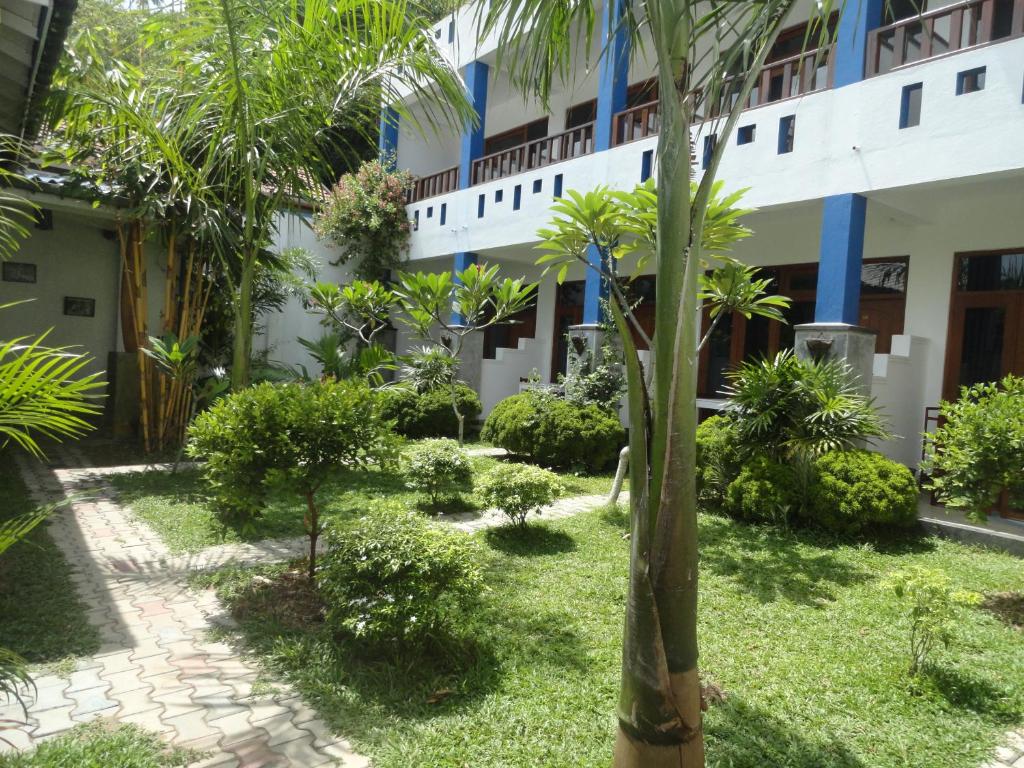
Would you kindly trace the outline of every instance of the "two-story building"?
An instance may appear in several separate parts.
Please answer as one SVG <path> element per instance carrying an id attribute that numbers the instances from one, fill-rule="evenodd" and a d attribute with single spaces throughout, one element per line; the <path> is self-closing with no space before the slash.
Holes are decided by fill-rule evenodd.
<path id="1" fill-rule="evenodd" d="M 796 11 L 781 35 L 724 154 L 719 174 L 727 189 L 750 188 L 742 203 L 758 209 L 745 220 L 756 234 L 736 247 L 733 256 L 766 269 L 778 292 L 792 298 L 787 324 L 735 316 L 722 324 L 701 357 L 700 404 L 714 408 L 726 369 L 740 360 L 793 346 L 795 325 L 816 322 L 863 326 L 876 332 L 870 389 L 900 437 L 881 449 L 911 466 L 919 459 L 927 409 L 956 394 L 959 386 L 1024 371 L 1024 0 L 931 0 L 927 3 L 851 0 L 835 23 L 835 40 L 825 51 L 806 50 L 804 33 L 810 9 Z M 552 95 L 549 110 L 522 96 L 496 66 L 497 39 L 477 40 L 472 6 L 441 20 L 433 32 L 461 68 L 480 121 L 460 134 L 422 133 L 385 112 L 380 146 L 418 177 L 409 199 L 412 269 L 455 270 L 477 261 L 500 265 L 506 274 L 538 278 L 536 230 L 548 221 L 551 202 L 568 189 L 629 188 L 653 174 L 659 125 L 654 63 L 643 55 L 602 61 L 602 53 L 614 50 L 600 39 L 572 77 Z M 477 384 L 487 411 L 535 370 L 548 382 L 565 370 L 568 328 L 599 320 L 599 290 L 580 267 L 561 285 L 545 277 L 535 306 L 513 324 L 487 332 Z M 693 130 L 694 174 L 699 178 L 717 123 L 711 119 Z M 652 313 L 655 274 L 634 283 Z"/>

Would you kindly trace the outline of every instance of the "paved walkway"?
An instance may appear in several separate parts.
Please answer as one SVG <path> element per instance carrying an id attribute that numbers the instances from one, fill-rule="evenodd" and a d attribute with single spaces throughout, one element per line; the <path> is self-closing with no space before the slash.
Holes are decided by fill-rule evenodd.
<path id="1" fill-rule="evenodd" d="M 208 629 L 232 624 L 211 590 L 197 592 L 187 588 L 183 577 L 197 564 L 170 557 L 155 533 L 120 507 L 104 477 L 117 470 L 52 470 L 39 463 L 22 460 L 19 465 L 37 503 L 73 495 L 77 500 L 54 516 L 48 529 L 75 569 L 73 578 L 93 624 L 99 628 L 102 644 L 96 656 L 79 661 L 70 677 L 44 676 L 37 678 L 38 691 L 29 708 L 29 727 L 2 734 L 23 749 L 42 739 L 61 733 L 77 723 L 103 717 L 134 723 L 158 732 L 173 743 L 203 751 L 211 755 L 196 765 L 221 768 L 232 766 L 262 767 L 367 766 L 369 761 L 353 753 L 288 686 L 275 685 L 276 694 L 253 693 L 258 669 L 240 659 L 234 648 L 208 638 Z M 0 717 L 24 719 L 19 707 L 12 705 L 0 708 Z"/>

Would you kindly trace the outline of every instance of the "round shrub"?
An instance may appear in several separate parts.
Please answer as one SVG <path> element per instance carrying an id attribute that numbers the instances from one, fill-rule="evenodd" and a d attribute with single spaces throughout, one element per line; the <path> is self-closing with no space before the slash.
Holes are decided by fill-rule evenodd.
<path id="1" fill-rule="evenodd" d="M 485 473 L 479 483 L 479 492 L 486 505 L 501 510 L 515 526 L 525 526 L 529 512 L 540 512 L 540 507 L 550 504 L 563 492 L 563 487 L 557 475 L 547 470 L 528 465 L 511 464 L 493 467 Z"/>
<path id="2" fill-rule="evenodd" d="M 452 617 L 469 603 L 482 587 L 482 577 L 472 539 L 461 532 L 441 529 L 414 512 L 386 509 L 362 518 L 353 525 L 331 531 L 318 575 L 318 585 L 327 606 L 325 621 L 335 631 L 375 645 L 388 644 L 405 646 L 418 643 L 449 628 Z"/>
<path id="3" fill-rule="evenodd" d="M 697 484 L 698 498 L 702 505 L 713 508 L 720 508 L 723 504 L 726 491 L 730 483 L 739 474 L 740 458 L 737 451 L 736 431 L 732 421 L 727 417 L 715 414 L 698 425 L 696 437 L 697 455 Z"/>
<path id="4" fill-rule="evenodd" d="M 778 463 L 763 455 L 757 455 L 745 462 L 739 474 L 727 485 L 724 502 L 724 510 L 734 517 L 753 522 L 785 522 L 797 511 L 801 501 L 800 483 L 797 473 L 789 465 Z"/>
<path id="5" fill-rule="evenodd" d="M 472 464 L 469 455 L 461 449 L 456 441 L 446 438 L 435 438 L 426 440 L 410 449 L 406 454 L 404 473 L 408 487 L 427 495 L 432 504 L 437 504 L 443 496 L 457 496 L 462 490 L 471 490 L 473 477 Z"/>
<path id="6" fill-rule="evenodd" d="M 615 460 L 625 438 L 625 432 L 617 417 L 594 405 L 581 405 L 568 402 L 552 395 L 536 392 L 525 392 L 505 399 L 496 405 L 486 420 L 481 436 L 513 454 L 523 456 L 543 465 L 584 469 L 595 472 L 603 469 Z"/>
<path id="7" fill-rule="evenodd" d="M 439 437 L 458 437 L 458 422 L 452 406 L 450 391 L 444 387 L 418 394 L 413 388 L 403 385 L 378 389 L 380 406 L 386 418 L 395 422 L 395 430 L 400 434 L 410 438 Z M 469 425 L 478 419 L 482 410 L 482 405 L 476 392 L 466 385 L 461 384 L 456 386 L 456 397 L 460 411 Z"/>
<path id="8" fill-rule="evenodd" d="M 918 490 L 914 477 L 908 468 L 878 453 L 864 450 L 831 451 L 817 459 L 814 466 L 816 477 L 805 512 L 811 523 L 836 533 L 851 534 L 873 525 L 908 527 L 916 523 Z"/>

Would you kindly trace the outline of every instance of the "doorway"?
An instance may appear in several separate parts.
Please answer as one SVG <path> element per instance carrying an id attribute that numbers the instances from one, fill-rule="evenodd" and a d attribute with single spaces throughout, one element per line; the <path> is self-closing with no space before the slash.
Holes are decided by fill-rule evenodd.
<path id="1" fill-rule="evenodd" d="M 568 350 L 567 336 L 570 327 L 582 323 L 583 315 L 585 284 L 581 279 L 577 281 L 566 281 L 557 287 L 556 294 L 554 324 L 554 342 L 552 346 L 551 383 L 557 382 L 559 375 L 563 375 L 567 372 Z"/>

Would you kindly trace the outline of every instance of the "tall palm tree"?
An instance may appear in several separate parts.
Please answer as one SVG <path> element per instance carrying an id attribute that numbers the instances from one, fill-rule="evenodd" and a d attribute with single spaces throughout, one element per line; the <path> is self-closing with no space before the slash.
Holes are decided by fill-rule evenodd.
<path id="1" fill-rule="evenodd" d="M 68 133 L 98 125 L 115 126 L 122 167 L 152 168 L 166 186 L 165 195 L 201 214 L 203 235 L 229 266 L 234 284 L 234 340 L 231 382 L 235 390 L 248 384 L 253 330 L 253 287 L 259 261 L 271 243 L 282 209 L 298 201 L 317 200 L 323 183 L 332 181 L 331 158 L 356 155 L 375 126 L 381 102 L 394 103 L 407 121 L 424 128 L 443 122 L 457 127 L 473 116 L 459 74 L 428 31 L 427 19 L 407 0 L 288 0 L 270 4 L 256 0 L 192 0 L 180 14 L 156 15 L 147 31 L 148 43 L 163 51 L 153 70 L 131 66 L 104 67 L 103 77 L 85 79 L 59 115 Z M 411 93 L 420 104 L 418 124 L 400 102 Z"/>
<path id="2" fill-rule="evenodd" d="M 546 104 L 555 83 L 572 75 L 572 59 L 598 36 L 604 52 L 614 56 L 616 35 L 627 35 L 633 52 L 646 47 L 654 53 L 660 94 L 657 178 L 656 303 L 653 381 L 648 388 L 624 317 L 628 309 L 613 297 L 611 305 L 625 348 L 630 423 L 631 553 L 615 763 L 617 767 L 703 766 L 702 694 L 697 667 L 697 518 L 695 470 L 698 295 L 702 242 L 706 212 L 723 151 L 785 19 L 797 4 L 795 0 L 764 0 L 726 3 L 691 0 L 604 0 L 614 5 L 600 31 L 601 5 L 591 0 L 493 0 L 480 14 L 482 32 L 500 34 L 499 61 L 520 87 Z M 701 114 L 718 114 L 712 129 L 719 138 L 691 200 L 691 131 Z M 824 0 L 813 10 L 819 22 L 829 17 L 833 2 Z M 826 25 L 818 22 L 808 34 L 826 35 Z"/>

